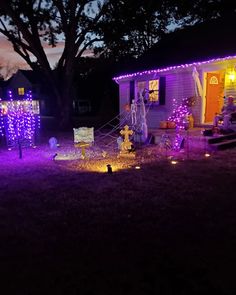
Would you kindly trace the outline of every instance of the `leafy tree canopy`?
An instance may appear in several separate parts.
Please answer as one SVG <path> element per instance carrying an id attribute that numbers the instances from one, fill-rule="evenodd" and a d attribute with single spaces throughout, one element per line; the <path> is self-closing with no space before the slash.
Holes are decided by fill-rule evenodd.
<path id="1" fill-rule="evenodd" d="M 35 70 L 41 71 L 50 85 L 57 102 L 58 108 L 64 121 L 68 121 L 72 99 L 71 91 L 75 72 L 75 60 L 81 57 L 86 49 L 97 47 L 97 51 L 106 56 L 112 56 L 116 58 L 123 56 L 139 56 L 156 42 L 170 29 L 171 25 L 180 26 L 187 24 L 193 24 L 211 18 L 230 16 L 235 12 L 235 4 L 228 0 L 198 0 L 194 1 L 184 0 L 152 0 L 146 1 L 140 0 L 35 0 L 0 0 L 0 33 L 6 36 L 12 44 L 15 51 Z M 45 50 L 45 44 L 52 47 L 57 45 L 59 41 L 63 41 L 63 49 L 58 61 L 56 70 L 52 72 Z"/>

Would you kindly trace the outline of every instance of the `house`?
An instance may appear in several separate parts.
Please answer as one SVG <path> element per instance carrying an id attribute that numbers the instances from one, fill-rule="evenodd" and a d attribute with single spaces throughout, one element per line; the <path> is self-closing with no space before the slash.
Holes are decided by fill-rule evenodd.
<path id="1" fill-rule="evenodd" d="M 17 99 L 23 98 L 25 94 L 29 91 L 31 91 L 33 99 L 39 102 L 41 115 L 52 116 L 50 115 L 55 115 L 55 97 L 52 96 L 52 92 L 40 73 L 29 70 L 18 70 L 9 80 L 5 81 L 4 87 L 2 89 L 2 95 L 3 99 L 7 99 L 7 93 L 10 89 L 12 91 L 12 95 Z M 91 112 L 91 101 L 84 99 L 76 99 L 78 100 L 73 99 L 73 110 L 75 115 L 82 114 L 86 114 Z M 0 86 L 1 89 L 1 83 Z"/>
<path id="2" fill-rule="evenodd" d="M 12 94 L 15 99 L 20 99 L 24 97 L 27 92 L 31 91 L 33 100 L 38 101 L 40 106 L 40 110 L 41 114 L 46 115 L 53 113 L 53 107 L 51 104 L 47 89 L 39 73 L 35 72 L 31 70 L 19 70 L 14 74 L 13 74 L 11 78 L 6 81 L 7 83 L 3 90 L 4 94 L 3 98 L 7 99 L 7 92 L 11 89 Z"/>
<path id="3" fill-rule="evenodd" d="M 1 80 L 0 81 L 0 98 L 3 99 L 1 98 L 5 97 L 7 87 L 8 83 L 7 81 Z"/>
<path id="4" fill-rule="evenodd" d="M 225 101 L 225 96 L 232 95 L 236 98 L 236 41 L 234 37 L 235 20 L 224 21 L 224 23 L 220 20 L 215 20 L 208 23 L 202 24 L 177 31 L 169 34 L 153 48 L 137 61 L 133 66 L 133 70 L 128 73 L 118 75 L 113 78 L 119 85 L 119 95 L 120 113 L 123 113 L 125 108 L 132 103 L 132 100 L 138 101 L 141 93 L 145 91 L 146 109 L 148 109 L 147 118 L 147 122 L 148 128 L 159 128 L 161 121 L 167 120 L 173 111 L 174 107 L 173 101 L 179 105 L 186 98 L 194 97 L 195 103 L 191 108 L 194 120 L 194 126 L 199 125 L 212 123 L 215 113 L 219 113 Z"/>

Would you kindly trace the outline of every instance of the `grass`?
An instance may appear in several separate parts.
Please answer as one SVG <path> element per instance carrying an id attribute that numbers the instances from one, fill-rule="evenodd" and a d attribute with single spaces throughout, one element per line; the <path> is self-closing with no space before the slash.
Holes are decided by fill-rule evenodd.
<path id="1" fill-rule="evenodd" d="M 162 294 L 207 294 L 211 293 L 223 295 L 235 294 L 236 288 L 235 282 L 236 210 L 235 186 L 236 172 L 236 149 L 218 152 L 206 159 L 202 150 L 190 151 L 190 155 L 180 154 L 178 165 L 171 165 L 169 160 L 153 145 L 137 150 L 136 159 L 116 159 L 116 149 L 108 148 L 106 159 L 102 155 L 103 147 L 96 146 L 88 150 L 86 160 L 81 160 L 79 150 L 74 148 L 70 134 L 58 134 L 60 148 L 56 151 L 50 150 L 45 137 L 37 149 L 23 149 L 23 159 L 19 160 L 17 150 L 7 151 L 3 146 L 0 151 L 1 164 L 0 177 L 0 261 L 1 293 L 22 295 L 53 294 Z M 108 163 L 119 169 L 111 175 L 104 172 Z M 55 152 L 59 153 L 54 162 L 51 158 Z M 136 164 L 141 166 L 140 170 L 133 169 Z"/>

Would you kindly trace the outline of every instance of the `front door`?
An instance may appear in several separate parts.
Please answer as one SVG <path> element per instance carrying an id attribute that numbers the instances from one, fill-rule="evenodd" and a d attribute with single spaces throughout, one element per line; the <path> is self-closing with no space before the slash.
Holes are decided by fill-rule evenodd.
<path id="1" fill-rule="evenodd" d="M 207 73 L 206 82 L 206 100 L 205 119 L 205 123 L 207 123 L 212 122 L 216 113 L 220 113 L 223 105 L 224 85 L 224 72 L 213 72 L 211 73 Z"/>

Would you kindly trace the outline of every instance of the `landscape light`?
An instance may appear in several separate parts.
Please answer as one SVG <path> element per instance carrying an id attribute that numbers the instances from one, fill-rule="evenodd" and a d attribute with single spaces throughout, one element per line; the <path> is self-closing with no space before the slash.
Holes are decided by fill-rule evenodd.
<path id="1" fill-rule="evenodd" d="M 56 158 L 58 154 L 56 152 L 52 157 L 53 162 Z"/>
<path id="2" fill-rule="evenodd" d="M 178 162 L 179 161 L 173 160 L 171 162 L 172 165 L 176 165 Z"/>
<path id="3" fill-rule="evenodd" d="M 136 171 L 137 170 L 140 170 L 142 168 L 139 166 L 135 166 Z"/>
<path id="4" fill-rule="evenodd" d="M 107 166 L 107 172 L 108 174 L 112 174 L 113 170 L 112 172 L 112 167 L 109 163 Z"/>
<path id="5" fill-rule="evenodd" d="M 206 157 L 210 157 L 210 154 L 209 153 L 205 153 L 204 156 Z"/>

